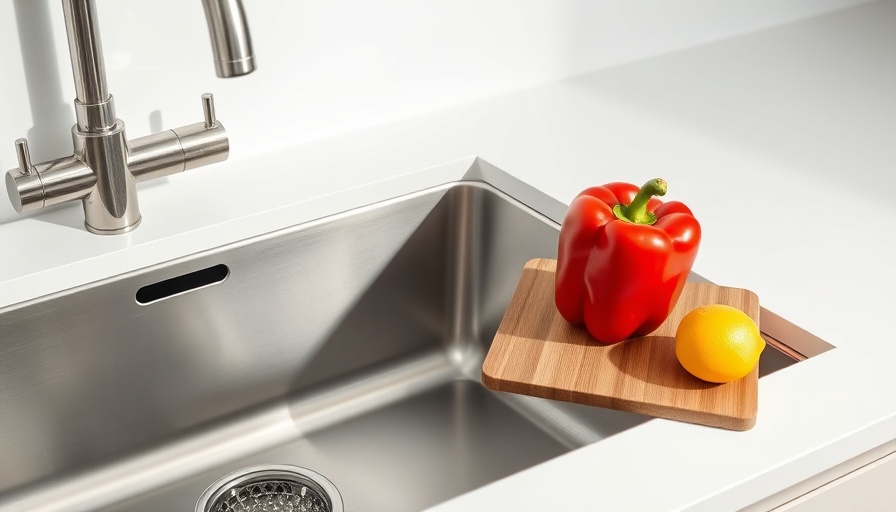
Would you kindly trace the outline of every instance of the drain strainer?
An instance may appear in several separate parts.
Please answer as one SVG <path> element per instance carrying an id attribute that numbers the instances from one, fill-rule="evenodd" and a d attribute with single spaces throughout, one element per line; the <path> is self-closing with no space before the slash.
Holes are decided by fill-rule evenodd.
<path id="1" fill-rule="evenodd" d="M 341 496 L 334 484 L 321 475 L 308 469 L 289 465 L 262 465 L 244 468 L 224 476 L 209 487 L 201 496 L 196 506 L 196 512 L 343 512 L 343 504 Z"/>

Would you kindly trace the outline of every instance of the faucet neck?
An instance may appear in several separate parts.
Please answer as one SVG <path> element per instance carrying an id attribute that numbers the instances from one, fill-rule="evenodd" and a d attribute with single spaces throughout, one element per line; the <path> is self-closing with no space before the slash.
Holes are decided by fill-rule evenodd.
<path id="1" fill-rule="evenodd" d="M 65 21 L 76 95 L 75 105 L 78 130 L 85 133 L 105 133 L 115 126 L 116 120 L 113 101 L 108 91 L 103 53 L 94 0 L 62 0 Z"/>

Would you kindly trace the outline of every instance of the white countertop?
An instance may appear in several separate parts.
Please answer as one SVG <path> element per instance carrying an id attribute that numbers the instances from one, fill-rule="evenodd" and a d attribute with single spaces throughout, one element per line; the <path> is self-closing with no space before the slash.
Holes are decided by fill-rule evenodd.
<path id="1" fill-rule="evenodd" d="M 565 203 L 585 187 L 619 179 L 639 183 L 661 175 L 671 184 L 667 198 L 687 201 L 705 229 L 695 271 L 720 284 L 752 289 L 765 307 L 834 345 L 835 349 L 760 379 L 759 421 L 750 432 L 734 432 L 663 420 L 651 421 L 438 506 L 436 510 L 673 510 L 684 509 L 715 511 L 742 507 L 896 437 L 896 343 L 892 341 L 896 248 L 896 94 L 896 2 L 876 3 L 360 132 L 296 146 L 261 157 L 240 150 L 239 127 L 230 127 L 232 150 L 230 161 L 141 186 L 142 226 L 131 234 L 105 238 L 86 233 L 78 203 L 0 225 L 0 307 L 276 229 L 287 221 L 276 210 L 299 202 L 308 205 L 302 215 L 312 219 L 327 194 L 476 155 Z"/>

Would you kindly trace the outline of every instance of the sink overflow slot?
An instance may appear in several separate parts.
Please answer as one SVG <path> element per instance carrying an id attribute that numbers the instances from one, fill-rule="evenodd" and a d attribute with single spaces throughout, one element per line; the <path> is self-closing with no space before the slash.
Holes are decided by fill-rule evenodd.
<path id="1" fill-rule="evenodd" d="M 139 288 L 136 294 L 136 302 L 141 305 L 146 305 L 202 288 L 223 282 L 229 276 L 230 270 L 226 265 L 221 264 L 188 273 Z"/>

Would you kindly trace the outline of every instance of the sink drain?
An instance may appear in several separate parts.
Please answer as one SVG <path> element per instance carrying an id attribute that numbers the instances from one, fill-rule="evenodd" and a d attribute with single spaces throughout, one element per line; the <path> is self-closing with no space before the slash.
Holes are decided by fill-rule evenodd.
<path id="1" fill-rule="evenodd" d="M 211 485 L 201 496 L 196 506 L 196 512 L 344 512 L 341 496 L 334 484 L 321 475 L 308 469 L 289 465 L 260 465 L 240 469 L 221 478 Z"/>

